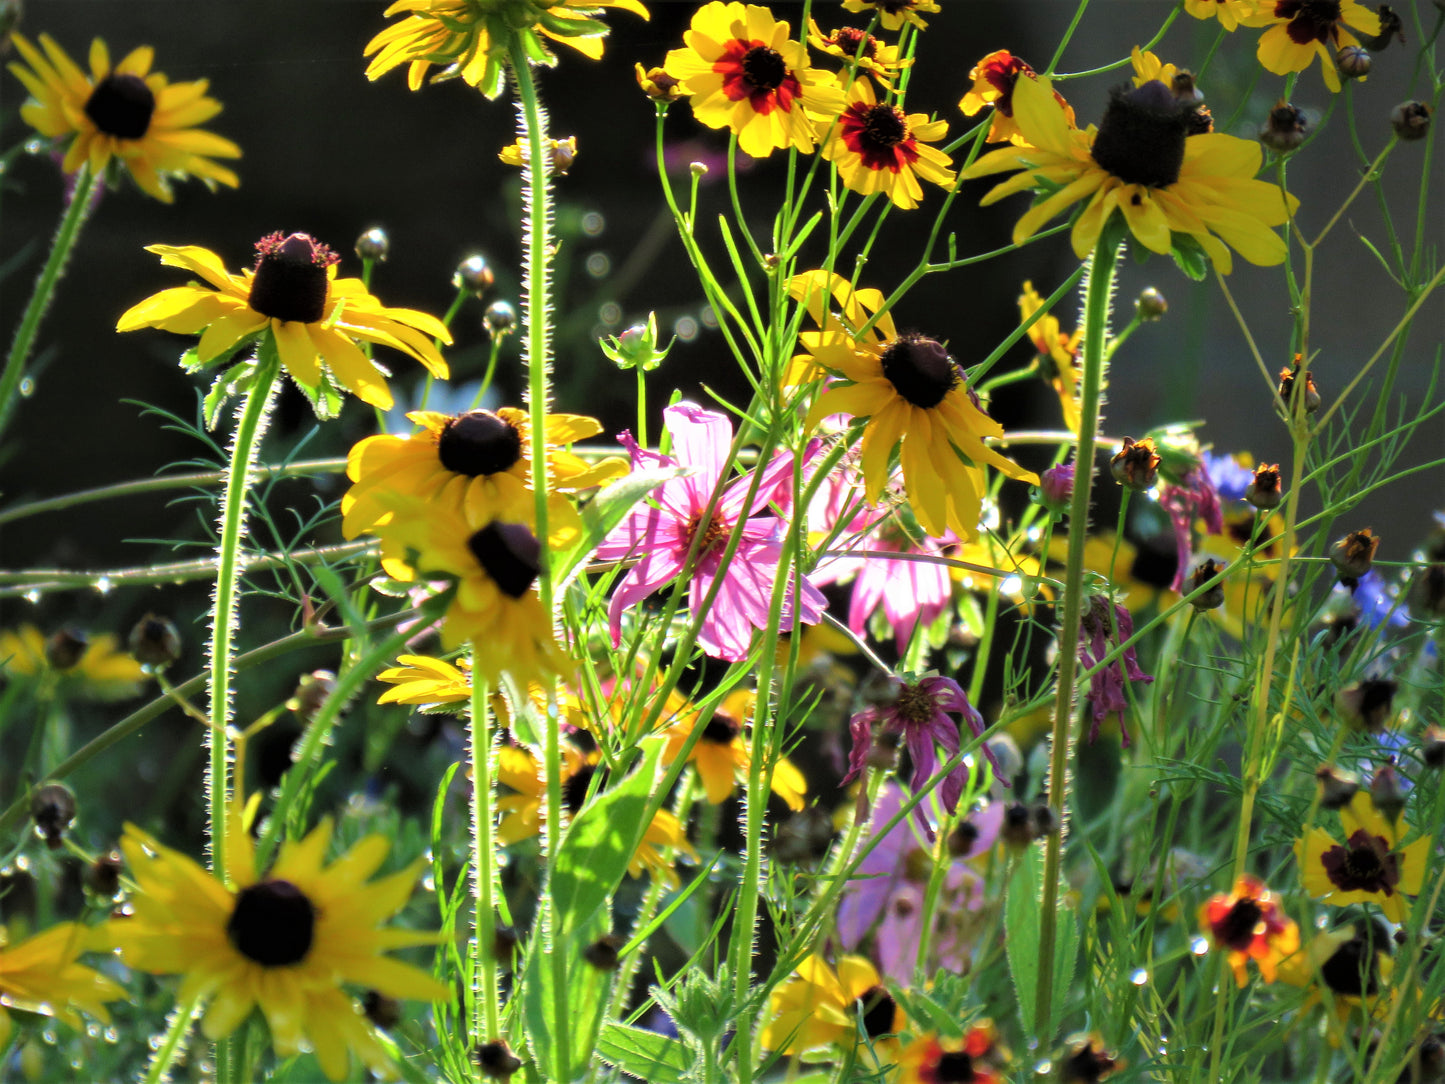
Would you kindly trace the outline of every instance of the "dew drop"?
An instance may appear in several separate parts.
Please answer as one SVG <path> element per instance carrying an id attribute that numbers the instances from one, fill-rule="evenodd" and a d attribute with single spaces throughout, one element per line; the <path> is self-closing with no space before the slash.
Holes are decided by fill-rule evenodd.
<path id="1" fill-rule="evenodd" d="M 47 1045 L 55 1046 L 58 1041 L 58 1033 L 55 1028 L 47 1027 L 41 1033 L 42 1041 Z"/>
<path id="2" fill-rule="evenodd" d="M 46 141 L 36 138 L 25 141 L 24 149 L 27 154 L 38 155 L 45 153 L 47 149 Z"/>
<path id="3" fill-rule="evenodd" d="M 621 322 L 622 316 L 622 310 L 620 305 L 614 301 L 608 301 L 599 306 L 598 317 L 603 324 L 610 326 L 614 326 Z"/>
<path id="4" fill-rule="evenodd" d="M 1192 939 L 1190 944 L 1192 952 L 1197 956 L 1203 956 L 1209 951 L 1209 942 L 1203 937 L 1197 936 Z"/>
<path id="5" fill-rule="evenodd" d="M 1034 1073 L 1039 1076 L 1046 1076 L 1050 1074 L 1053 1067 L 1052 1062 L 1048 1059 L 1044 1059 L 1037 1062 L 1033 1068 Z"/>
<path id="6" fill-rule="evenodd" d="M 35 380 L 28 376 L 21 379 L 17 389 L 20 396 L 24 398 L 29 398 L 34 395 L 36 388 Z"/>
<path id="7" fill-rule="evenodd" d="M 605 217 L 599 212 L 594 211 L 584 214 L 581 220 L 581 228 L 586 235 L 592 237 L 600 236 L 604 231 L 606 227 Z"/>
<path id="8" fill-rule="evenodd" d="M 428 873 L 422 880 L 422 887 L 425 891 L 432 892 L 436 891 L 436 885 L 434 877 Z"/>
<path id="9" fill-rule="evenodd" d="M 1149 976 L 1147 970 L 1140 968 L 1133 971 L 1129 976 L 1129 980 L 1133 985 L 1142 986 L 1148 982 Z"/>
<path id="10" fill-rule="evenodd" d="M 601 251 L 589 254 L 585 262 L 585 267 L 588 274 L 594 278 L 600 279 L 606 277 L 611 269 L 611 261 L 609 256 Z"/>
<path id="11" fill-rule="evenodd" d="M 719 319 L 714 309 L 709 305 L 699 309 L 698 318 L 703 327 L 710 329 L 715 329 L 719 327 Z"/>
<path id="12" fill-rule="evenodd" d="M 106 595 L 112 590 L 113 586 L 111 579 L 108 576 L 102 575 L 95 580 L 94 588 L 102 595 Z"/>
<path id="13" fill-rule="evenodd" d="M 32 589 L 26 592 L 25 592 L 23 597 L 29 602 L 33 604 L 38 603 L 41 597 L 41 592 L 37 589 Z"/>
<path id="14" fill-rule="evenodd" d="M 697 337 L 699 330 L 697 321 L 691 316 L 685 315 L 678 318 L 673 325 L 673 333 L 684 342 L 691 342 Z"/>
<path id="15" fill-rule="evenodd" d="M 119 1040 L 119 1033 L 117 1029 L 113 1027 L 105 1027 L 101 1034 L 102 1041 L 108 1044 L 116 1044 Z"/>
<path id="16" fill-rule="evenodd" d="M 1010 576 L 1003 580 L 1000 586 L 1000 592 L 1007 596 L 1011 596 L 1019 592 L 1022 586 L 1022 580 L 1017 576 Z"/>
<path id="17" fill-rule="evenodd" d="M 85 1028 L 85 1032 L 88 1037 L 94 1039 L 99 1037 L 101 1029 L 98 1024 L 91 1022 L 86 1024 Z"/>

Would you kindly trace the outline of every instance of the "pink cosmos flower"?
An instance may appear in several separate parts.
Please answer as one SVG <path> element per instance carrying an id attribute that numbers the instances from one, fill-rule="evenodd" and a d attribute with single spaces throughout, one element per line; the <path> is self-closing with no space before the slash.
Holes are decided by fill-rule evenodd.
<path id="1" fill-rule="evenodd" d="M 1179 484 L 1168 482 L 1161 486 L 1159 502 L 1169 515 L 1175 536 L 1178 563 L 1171 589 L 1181 593 L 1192 563 L 1192 531 L 1195 518 L 1203 518 L 1209 534 L 1221 534 L 1224 528 L 1222 511 L 1217 492 L 1208 469 L 1202 460 L 1184 475 Z"/>
<path id="2" fill-rule="evenodd" d="M 680 467 L 691 469 L 690 475 L 664 482 L 607 537 L 596 553 L 600 560 L 637 560 L 613 593 L 609 613 L 612 642 L 619 645 L 622 613 L 682 574 L 691 543 L 715 490 L 721 488 L 729 468 L 733 429 L 728 417 L 690 403 L 679 403 L 663 411 L 676 458 L 641 449 L 629 432 L 618 437 L 631 455 L 633 469 Z M 698 643 L 708 655 L 732 662 L 747 658 L 755 629 L 766 628 L 786 523 L 776 516 L 760 515 L 793 467 L 793 456 L 783 453 L 766 466 L 752 502 L 746 502 L 752 476 L 742 475 L 723 488 L 698 548 L 695 566 L 689 571 L 689 608 L 695 620 L 702 615 Z M 782 608 L 780 631 L 791 631 L 798 612 L 806 625 L 819 622 L 827 602 L 813 584 L 803 578 L 801 597 L 790 583 Z M 744 520 L 739 545 L 725 569 L 720 562 L 738 520 Z M 711 608 L 703 615 L 702 603 L 720 576 L 721 584 Z"/>
<path id="3" fill-rule="evenodd" d="M 1152 683 L 1154 678 L 1143 673 L 1138 664 L 1135 649 L 1130 646 L 1120 658 L 1093 675 L 1090 680 L 1089 698 L 1092 705 L 1093 719 L 1089 740 L 1093 741 L 1097 736 L 1100 725 L 1110 712 L 1119 712 L 1122 744 L 1127 747 L 1131 741 L 1123 721 L 1129 705 L 1124 690 L 1126 681 Z M 1109 614 L 1111 603 L 1103 597 L 1093 596 L 1081 619 L 1078 650 L 1079 662 L 1084 668 L 1093 668 L 1120 642 L 1133 634 L 1132 620 L 1127 608 L 1113 603 L 1119 638 L 1115 640 Z"/>
<path id="4" fill-rule="evenodd" d="M 985 729 L 984 720 L 969 702 L 962 688 L 952 679 L 934 675 L 910 681 L 894 676 L 889 679 L 895 690 L 894 703 L 864 709 L 850 718 L 850 732 L 853 740 L 849 771 L 842 782 L 847 784 L 866 767 L 876 733 L 889 732 L 904 738 L 914 770 L 909 785 L 916 791 L 922 788 L 935 771 L 937 760 L 935 744 L 943 749 L 946 758 L 951 758 L 960 751 L 959 728 L 948 712 L 961 714 L 975 736 L 982 735 Z M 969 767 L 960 763 L 945 776 L 939 788 L 939 796 L 944 810 L 951 814 L 956 808 L 969 776 Z M 980 747 L 997 774 L 1001 774 L 992 750 L 985 744 Z"/>

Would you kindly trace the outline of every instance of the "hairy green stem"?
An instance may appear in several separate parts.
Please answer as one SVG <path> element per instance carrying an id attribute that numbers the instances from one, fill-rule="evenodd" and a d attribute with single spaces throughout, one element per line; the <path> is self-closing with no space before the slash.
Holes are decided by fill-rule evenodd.
<path id="1" fill-rule="evenodd" d="M 1084 559 L 1104 365 L 1108 315 L 1118 244 L 1112 230 L 1104 228 L 1093 255 L 1086 286 L 1083 362 L 1080 419 L 1063 596 L 1064 609 L 1059 630 L 1058 668 L 1047 801 L 1062 824 L 1067 787 L 1067 770 L 1075 697 L 1077 644 L 1082 616 Z M 1063 832 L 1049 834 L 1046 845 L 1035 1018 L 1042 1042 L 1048 1043 L 1052 1009 L 1058 890 Z"/>
<path id="2" fill-rule="evenodd" d="M 199 1012 L 201 1000 L 198 996 L 186 1004 L 177 1006 L 169 1016 L 166 1030 L 160 1044 L 155 1050 L 147 1067 L 142 1084 L 157 1084 L 170 1079 L 169 1070 L 184 1048 L 184 1041 L 191 1023 Z"/>
<path id="3" fill-rule="evenodd" d="M 490 1042 L 501 1038 L 500 993 L 495 945 L 496 919 L 496 875 L 493 794 L 494 757 L 491 740 L 489 682 L 477 675 L 475 660 L 484 648 L 472 641 L 473 679 L 471 692 L 469 738 L 472 773 L 473 882 L 475 906 L 474 932 L 477 968 L 473 974 L 473 999 L 481 1003 L 481 1013 L 470 1021 L 475 1042 Z"/>

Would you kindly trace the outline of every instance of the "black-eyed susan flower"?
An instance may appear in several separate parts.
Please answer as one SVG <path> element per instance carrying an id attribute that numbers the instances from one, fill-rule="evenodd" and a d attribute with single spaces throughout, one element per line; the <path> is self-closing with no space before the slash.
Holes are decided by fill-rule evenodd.
<path id="1" fill-rule="evenodd" d="M 163 74 L 151 70 L 155 50 L 148 46 L 137 47 L 113 66 L 105 42 L 94 38 L 90 50 L 88 75 L 46 34 L 38 38 L 44 54 L 18 33 L 12 39 L 26 64 L 10 63 L 9 69 L 25 86 L 32 98 L 21 107 L 22 119 L 44 137 L 63 145 L 62 170 L 69 175 L 87 163 L 93 176 L 100 176 L 113 161 L 121 164 L 144 192 L 165 203 L 173 202 L 170 181 L 193 175 L 209 185 L 238 186 L 236 174 L 213 159 L 240 157 L 237 144 L 196 127 L 221 113 L 222 104 L 206 95 L 207 80 L 171 84 Z"/>
<path id="2" fill-rule="evenodd" d="M 836 971 L 819 955 L 810 955 L 800 963 L 794 975 L 771 992 L 768 1021 L 758 1040 L 765 1049 L 791 1055 L 844 1043 L 869 1044 L 878 1050 L 888 1037 L 901 1031 L 907 1021 L 902 1009 L 885 987 L 874 965 L 863 957 L 849 955 L 839 958 Z"/>
<path id="3" fill-rule="evenodd" d="M 1380 34 L 1380 20 L 1377 14 L 1354 0 L 1259 0 L 1257 12 L 1239 21 L 1251 27 L 1267 27 L 1258 44 L 1257 58 L 1266 71 L 1282 75 L 1304 71 L 1318 55 L 1325 83 L 1333 93 L 1341 90 L 1341 80 L 1330 49 L 1361 45 L 1351 30 L 1370 37 Z"/>
<path id="4" fill-rule="evenodd" d="M 1294 847 L 1301 868 L 1303 887 L 1313 896 L 1335 906 L 1369 902 L 1376 905 L 1390 922 L 1402 923 L 1406 915 L 1405 897 L 1420 893 L 1431 851 L 1430 837 L 1423 834 L 1407 845 L 1400 844 L 1409 829 L 1402 816 L 1388 822 L 1374 807 L 1365 791 L 1360 791 L 1339 814 L 1346 838 L 1341 845 L 1322 827 L 1313 827 Z"/>
<path id="5" fill-rule="evenodd" d="M 511 38 L 519 34 L 521 47 L 532 61 L 549 64 L 556 63 L 545 42 L 562 42 L 594 60 L 601 57 L 607 26 L 595 17 L 599 8 L 620 8 L 648 18 L 647 8 L 638 0 L 395 0 L 383 14 L 405 16 L 373 37 L 364 50 L 364 56 L 372 57 L 365 74 L 372 81 L 405 63 L 409 89 L 420 89 L 433 65 L 443 69 L 432 77 L 432 82 L 459 77 L 491 98 L 498 97 L 504 86 L 505 60 Z"/>
<path id="6" fill-rule="evenodd" d="M 1006 50 L 998 50 L 982 58 L 968 74 L 973 84 L 958 104 L 964 115 L 973 116 L 990 105 L 993 109 L 993 118 L 987 138 L 987 142 L 1008 142 L 1023 144 L 1027 142 L 1014 119 L 1012 98 L 1015 85 L 1020 77 L 1038 78 L 1037 73 L 1029 64 Z M 1056 90 L 1054 96 L 1060 107 L 1065 111 L 1067 124 L 1072 127 L 1074 123 L 1073 109 Z"/>
<path id="7" fill-rule="evenodd" d="M 948 189 L 956 181 L 949 157 L 927 143 L 941 139 L 948 129 L 945 121 L 931 120 L 924 114 L 906 114 L 894 104 L 879 102 L 868 80 L 856 80 L 850 85 L 842 115 L 817 122 L 823 157 L 835 163 L 840 178 L 849 189 L 865 195 L 883 192 L 901 209 L 914 209 L 922 197 L 919 176 Z"/>
<path id="8" fill-rule="evenodd" d="M 496 804 L 502 816 L 498 828 L 498 839 L 505 844 L 514 844 L 540 835 L 546 820 L 546 785 L 540 760 L 525 748 L 508 745 L 498 751 L 497 780 L 515 793 L 503 796 Z M 698 855 L 687 839 L 684 827 L 675 815 L 666 810 L 659 810 L 653 817 L 628 865 L 629 875 L 640 878 L 647 871 L 674 888 L 680 883 L 672 862 L 674 854 L 684 854 L 696 861 Z M 571 743 L 562 743 L 562 801 L 573 817 L 582 810 L 595 773 L 599 771 L 597 753 L 587 754 Z"/>
<path id="9" fill-rule="evenodd" d="M 1059 398 L 1065 424 L 1073 432 L 1078 432 L 1080 413 L 1078 397 L 1080 376 L 1078 354 L 1082 337 L 1082 327 L 1069 334 L 1062 333 L 1059 319 L 1046 312 L 1030 326 L 1027 335 L 1034 347 L 1045 375 Z M 1018 301 L 1021 321 L 1026 321 L 1043 306 L 1043 300 L 1033 287 L 1031 281 L 1026 281 Z"/>
<path id="10" fill-rule="evenodd" d="M 225 881 L 129 824 L 121 843 L 137 885 L 129 917 L 110 921 L 104 930 L 129 967 L 154 974 L 182 976 L 178 1001 L 208 1000 L 201 1031 L 212 1040 L 229 1035 L 258 1008 L 266 1019 L 277 1055 L 287 1058 L 310 1046 L 329 1080 L 346 1079 L 352 1053 L 376 1072 L 390 1072 L 391 1062 L 344 983 L 401 999 L 442 1000 L 452 992 L 423 971 L 384 955 L 391 950 L 437 942 L 436 933 L 383 927 L 409 900 L 425 858 L 387 876 L 370 880 L 386 859 L 391 843 L 381 834 L 365 837 L 346 854 L 326 862 L 333 827 L 327 819 L 302 840 L 283 844 L 273 868 L 263 876 L 257 869 L 251 840 L 236 809 L 228 822 Z"/>
<path id="11" fill-rule="evenodd" d="M 377 673 L 377 680 L 391 686 L 378 699 L 379 704 L 397 703 L 422 707 L 432 707 L 466 702 L 470 698 L 472 686 L 469 661 L 461 658 L 456 665 L 435 657 L 415 655 L 402 655 L 397 658 L 399 665 Z"/>
<path id="12" fill-rule="evenodd" d="M 904 1046 L 900 1055 L 897 1084 L 1002 1084 L 1003 1078 L 995 1071 L 999 1054 L 997 1048 L 997 1032 L 989 1020 L 972 1025 L 962 1037 L 942 1037 L 934 1033 L 919 1036 Z"/>
<path id="13" fill-rule="evenodd" d="M 755 703 L 755 695 L 745 690 L 736 690 L 726 696 L 712 714 L 695 743 L 688 757 L 702 783 L 708 802 L 718 805 L 732 793 L 739 775 L 745 776 L 751 765 L 751 749 L 743 730 Z M 770 788 L 794 811 L 802 810 L 807 789 L 803 775 L 785 756 L 774 764 Z M 664 730 L 663 764 L 672 764 L 697 726 L 699 719 L 698 710 L 690 708 L 679 712 L 669 712 L 673 720 Z"/>
<path id="14" fill-rule="evenodd" d="M 124 989 L 102 974 L 77 962 L 79 956 L 90 948 L 92 931 L 77 923 L 61 923 L 18 943 L 7 944 L 4 928 L 0 926 L 0 1046 L 8 1046 L 14 1027 L 8 1009 L 54 1017 L 78 1030 L 83 1026 L 76 1008 L 106 1024 L 110 1018 L 103 1003 L 125 997 Z"/>
<path id="15" fill-rule="evenodd" d="M 812 312 L 826 311 L 830 295 L 849 298 L 843 317 L 847 333 L 821 336 L 810 363 L 834 373 L 848 383 L 833 384 L 818 397 L 805 424 L 810 429 L 829 414 L 840 413 L 867 420 L 862 440 L 861 466 L 869 501 L 877 504 L 889 479 L 892 454 L 899 445 L 904 486 L 917 521 L 930 536 L 939 537 L 949 528 L 965 539 L 976 536 L 986 486 L 982 465 L 990 464 L 1010 477 L 1036 485 L 1038 476 L 1009 461 L 984 443 L 985 438 L 1003 436 L 1003 427 L 986 414 L 968 387 L 962 370 L 941 342 L 916 333 L 898 334 L 890 313 L 883 312 L 867 332 L 851 319 L 863 311 L 876 312 L 872 292 L 856 292 L 839 276 L 816 272 L 796 277 L 790 289 Z"/>
<path id="16" fill-rule="evenodd" d="M 1326 990 L 1335 1011 L 1326 1019 L 1331 1042 L 1337 1045 L 1344 1039 L 1349 1022 L 1361 1009 L 1367 1014 L 1384 1008 L 1386 1003 L 1381 996 L 1393 974 L 1393 940 L 1382 922 L 1370 918 L 1316 934 L 1304 948 L 1283 961 L 1277 970 L 1280 981 L 1308 990 L 1309 994 L 1301 1008 L 1302 1013 L 1325 999 Z"/>
<path id="17" fill-rule="evenodd" d="M 855 63 L 858 69 L 867 72 L 885 85 L 890 85 L 893 78 L 903 69 L 912 66 L 914 59 L 900 57 L 898 48 L 857 27 L 843 26 L 826 33 L 822 31 L 815 19 L 809 18 L 808 42 L 816 49 L 841 60 L 848 66 L 843 69 L 844 76 Z"/>
<path id="18" fill-rule="evenodd" d="M 383 371 L 358 347 L 358 341 L 384 345 L 414 357 L 436 378 L 446 379 L 449 369 L 431 339 L 451 344 L 451 335 L 439 320 L 418 311 L 382 306 L 359 279 L 337 279 L 335 269 L 339 256 L 307 234 L 284 235 L 276 232 L 257 242 L 256 268 L 231 275 L 217 255 L 197 246 L 149 246 L 165 266 L 184 268 L 208 282 L 213 290 L 197 284 L 163 290 L 127 310 L 117 323 L 118 332 L 150 327 L 200 337 L 194 353 L 197 368 L 222 363 L 261 335 L 271 335 L 282 366 L 323 416 L 335 412 L 324 405 L 344 389 L 383 411 L 394 403 Z"/>
<path id="19" fill-rule="evenodd" d="M 75 628 L 62 628 L 47 638 L 34 625 L 24 624 L 14 630 L 0 630 L 0 677 L 9 682 L 35 682 L 59 697 L 107 701 L 119 700 L 137 695 L 148 675 L 139 662 L 119 649 L 119 638 L 109 633 L 91 635 Z"/>
<path id="20" fill-rule="evenodd" d="M 854 13 L 876 13 L 884 28 L 888 30 L 899 30 L 907 22 L 922 30 L 929 25 L 919 15 L 930 13 L 938 13 L 941 9 L 935 0 L 844 0 L 843 10 Z"/>
<path id="21" fill-rule="evenodd" d="M 343 535 L 352 539 L 365 530 L 387 537 L 398 497 L 455 509 L 479 521 L 491 517 L 520 521 L 534 514 L 530 416 L 525 410 L 503 407 L 496 411 L 476 410 L 456 415 L 419 411 L 407 415 L 420 429 L 409 436 L 379 435 L 361 440 L 349 451 L 347 473 L 354 484 L 342 498 Z M 589 463 L 569 450 L 570 444 L 599 434 L 602 426 L 592 418 L 554 413 L 545 421 L 549 484 L 549 524 L 580 530 L 580 520 L 565 494 L 598 486 L 627 472 L 627 461 L 615 456 Z M 390 554 L 384 541 L 384 557 L 389 565 L 400 558 L 400 550 Z"/>
<path id="22" fill-rule="evenodd" d="M 680 89 L 691 97 L 694 115 L 701 124 L 735 132 L 740 149 L 754 157 L 766 157 L 775 149 L 791 147 L 804 152 L 811 151 L 817 141 L 816 120 L 835 117 L 843 106 L 843 96 L 830 73 L 812 69 L 805 45 L 788 38 L 789 23 L 775 21 L 767 7 L 716 0 L 697 10 L 684 36 L 685 48 L 669 51 L 665 64 L 666 73 L 679 80 Z"/>
<path id="23" fill-rule="evenodd" d="M 1258 878 L 1246 874 L 1239 878 L 1230 894 L 1216 894 L 1200 910 L 1201 927 L 1217 948 L 1228 951 L 1227 961 L 1241 989 L 1248 981 L 1247 964 L 1250 959 L 1255 961 L 1265 982 L 1274 982 L 1280 962 L 1297 951 L 1300 945 L 1298 926 L 1286 916 L 1278 900 Z"/>
<path id="24" fill-rule="evenodd" d="M 1094 249 L 1106 224 L 1118 210 L 1136 239 L 1149 250 L 1166 254 L 1176 245 L 1174 234 L 1186 234 L 1200 246 L 1223 274 L 1232 270 L 1231 247 L 1252 264 L 1271 265 L 1282 262 L 1287 251 L 1283 239 L 1271 228 L 1285 223 L 1299 203 L 1279 187 L 1254 178 L 1263 161 L 1259 144 L 1219 133 L 1189 135 L 1194 104 L 1177 99 L 1171 89 L 1155 80 L 1130 90 L 1116 89 L 1101 126 L 1081 131 L 1071 126 L 1053 98 L 1051 82 L 1042 78 L 1017 80 L 1013 97 L 1015 119 L 1028 144 L 992 151 L 963 172 L 966 179 L 1019 169 L 1023 171 L 989 191 L 980 203 L 988 205 L 1016 192 L 1045 187 L 1051 193 L 1028 209 L 1015 225 L 1013 240 L 1019 244 L 1076 202 L 1088 200 L 1072 229 L 1073 252 L 1081 259 Z"/>
<path id="25" fill-rule="evenodd" d="M 1204 20 L 1215 18 L 1226 31 L 1232 32 L 1242 25 L 1247 25 L 1244 21 L 1254 14 L 1261 0 L 1184 0 L 1184 10 L 1194 18 Z"/>

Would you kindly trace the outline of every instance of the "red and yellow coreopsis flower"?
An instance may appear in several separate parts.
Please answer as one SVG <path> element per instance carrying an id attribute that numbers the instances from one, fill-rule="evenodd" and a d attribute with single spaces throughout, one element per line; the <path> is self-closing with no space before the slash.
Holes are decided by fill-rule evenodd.
<path id="1" fill-rule="evenodd" d="M 898 208 L 913 209 L 922 197 L 918 176 L 948 188 L 956 181 L 948 156 L 926 143 L 942 138 L 947 129 L 946 121 L 931 120 L 924 114 L 906 114 L 896 106 L 878 100 L 868 80 L 855 80 L 849 87 L 845 108 L 839 118 L 818 121 L 822 156 L 835 163 L 839 176 L 848 188 L 862 194 L 885 193 Z"/>
<path id="2" fill-rule="evenodd" d="M 1259 40 L 1257 56 L 1265 70 L 1282 75 L 1304 71 L 1318 55 L 1325 84 L 1334 93 L 1342 88 L 1331 47 L 1337 52 L 1342 46 L 1359 46 L 1359 41 L 1350 30 L 1371 37 L 1380 34 L 1380 20 L 1377 14 L 1354 0 L 1260 0 L 1257 11 L 1241 21 L 1244 25 L 1267 28 Z"/>
<path id="3" fill-rule="evenodd" d="M 1247 961 L 1254 959 L 1265 982 L 1275 982 L 1277 968 L 1281 961 L 1299 950 L 1300 942 L 1298 925 L 1286 917 L 1277 899 L 1259 879 L 1245 874 L 1238 879 L 1231 894 L 1216 894 L 1200 909 L 1200 925 L 1217 947 L 1228 951 L 1228 962 L 1240 988 L 1247 984 Z"/>
<path id="4" fill-rule="evenodd" d="M 1375 808 L 1366 791 L 1359 791 L 1339 814 L 1346 838 L 1342 845 L 1322 827 L 1313 827 L 1294 847 L 1305 890 L 1324 902 L 1336 906 L 1368 902 L 1377 905 L 1389 921 L 1403 923 L 1407 910 L 1404 897 L 1421 893 L 1426 867 L 1432 850 L 1429 835 L 1421 835 L 1408 844 L 1400 845 L 1409 829 L 1402 816 L 1389 821 Z"/>

